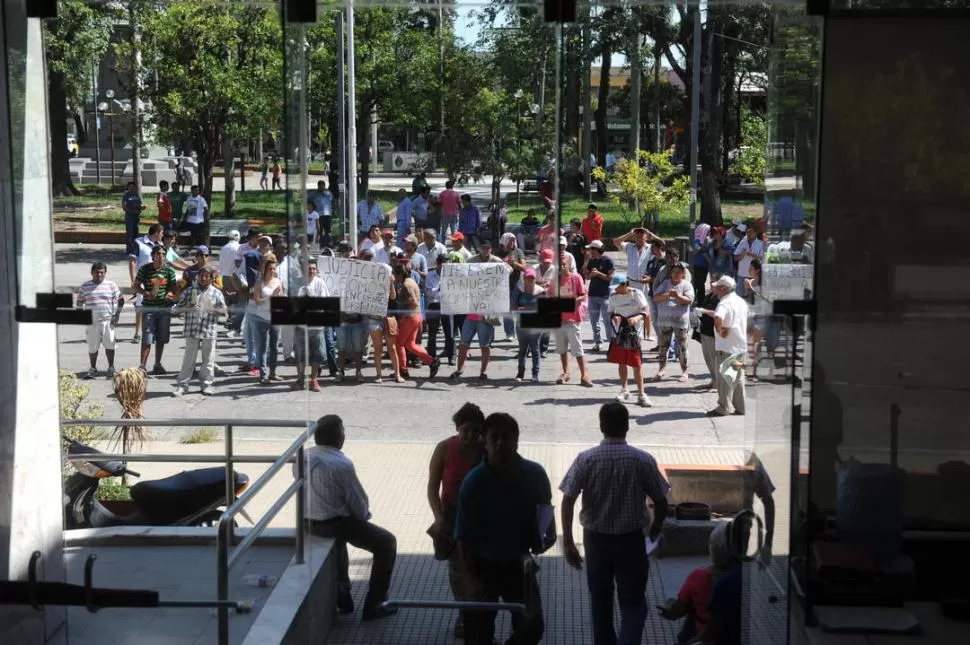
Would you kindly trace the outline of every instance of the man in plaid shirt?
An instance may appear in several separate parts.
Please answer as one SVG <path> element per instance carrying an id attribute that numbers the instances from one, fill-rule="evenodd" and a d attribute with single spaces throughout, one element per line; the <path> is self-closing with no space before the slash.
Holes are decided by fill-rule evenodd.
<path id="1" fill-rule="evenodd" d="M 583 500 L 580 516 L 587 567 L 587 576 L 591 597 L 591 611 L 595 645 L 611 644 L 631 645 L 640 643 L 647 614 L 646 588 L 649 565 L 644 536 L 647 519 L 646 497 L 654 502 L 654 515 L 649 531 L 650 540 L 658 539 L 668 507 L 666 496 L 670 488 L 651 455 L 626 443 L 626 436 L 629 426 L 629 414 L 622 402 L 603 404 L 599 414 L 601 431 L 605 437 L 599 445 L 579 454 L 559 486 L 564 495 L 561 514 L 565 556 L 568 563 L 579 570 L 583 562 L 572 536 L 574 505 L 581 492 Z M 619 636 L 614 632 L 613 619 L 614 579 L 619 603 L 621 622 Z"/>
<path id="2" fill-rule="evenodd" d="M 204 266 L 199 270 L 195 285 L 189 287 L 184 301 L 186 306 L 184 326 L 184 333 L 186 344 L 181 370 L 177 378 L 175 390 L 173 396 L 181 396 L 187 393 L 189 380 L 192 376 L 200 349 L 202 354 L 199 378 L 202 385 L 201 394 L 208 396 L 214 395 L 215 344 L 217 335 L 216 328 L 219 317 L 227 314 L 227 307 L 223 294 L 213 285 L 214 271 L 212 267 Z"/>

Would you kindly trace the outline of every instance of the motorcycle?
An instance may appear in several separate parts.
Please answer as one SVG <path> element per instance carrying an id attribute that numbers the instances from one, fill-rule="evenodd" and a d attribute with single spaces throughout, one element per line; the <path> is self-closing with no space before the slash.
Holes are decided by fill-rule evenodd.
<path id="1" fill-rule="evenodd" d="M 65 528 L 70 529 L 138 525 L 165 526 L 214 526 L 224 512 L 219 509 L 228 506 L 225 493 L 225 468 L 217 467 L 185 471 L 162 479 L 141 481 L 130 488 L 131 501 L 115 501 L 99 500 L 96 493 L 102 479 L 127 475 L 140 478 L 140 473 L 128 469 L 124 462 L 112 460 L 92 461 L 73 461 L 74 472 L 64 484 Z M 68 454 L 104 454 L 99 451 L 73 440 L 68 440 Z M 249 476 L 235 471 L 233 487 L 236 499 L 249 486 Z M 243 510 L 242 515 L 250 520 Z"/>

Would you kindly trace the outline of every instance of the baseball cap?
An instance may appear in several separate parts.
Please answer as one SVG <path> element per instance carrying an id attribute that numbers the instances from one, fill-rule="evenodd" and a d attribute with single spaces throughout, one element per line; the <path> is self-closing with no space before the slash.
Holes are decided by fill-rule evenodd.
<path id="1" fill-rule="evenodd" d="M 491 240 L 485 239 L 480 241 L 480 247 L 486 247 L 491 248 L 492 244 Z"/>
<path id="2" fill-rule="evenodd" d="M 524 271 L 523 276 L 529 278 L 527 277 L 535 278 L 536 276 L 536 271 L 533 269 L 529 268 Z"/>
<path id="3" fill-rule="evenodd" d="M 337 243 L 337 250 L 340 252 L 352 251 L 353 249 L 352 245 L 346 240 L 343 240 Z"/>
<path id="4" fill-rule="evenodd" d="M 565 236 L 560 236 L 559 239 L 559 244 L 562 245 L 566 245 L 569 243 L 568 242 Z"/>
<path id="5" fill-rule="evenodd" d="M 230 238 L 229 239 L 238 241 L 239 240 L 241 236 L 239 231 L 237 230 L 231 230 L 228 236 Z"/>
<path id="6" fill-rule="evenodd" d="M 587 249 L 596 249 L 601 250 L 605 247 L 601 240 L 595 240 L 586 246 Z"/>
<path id="7" fill-rule="evenodd" d="M 198 254 L 209 255 L 210 251 L 208 247 L 209 246 L 201 245 L 195 249 L 195 253 L 198 255 Z"/>
<path id="8" fill-rule="evenodd" d="M 711 284 L 712 288 L 716 287 L 720 287 L 725 288 L 732 291 L 736 289 L 736 283 L 733 278 L 729 276 L 723 275 Z"/>
<path id="9" fill-rule="evenodd" d="M 416 236 L 412 234 L 407 236 L 404 241 L 408 243 L 412 243 L 416 245 L 419 243 L 417 238 Z"/>
<path id="10" fill-rule="evenodd" d="M 255 227 L 248 229 L 247 236 L 249 239 L 261 237 L 262 233 L 261 229 Z"/>
<path id="11" fill-rule="evenodd" d="M 394 235 L 394 231 L 389 229 L 384 229 L 381 234 L 382 237 L 389 237 L 387 236 L 393 237 Z"/>
<path id="12" fill-rule="evenodd" d="M 543 249 L 540 254 L 541 261 L 551 262 L 554 258 L 554 254 L 552 250 L 548 249 Z"/>
<path id="13" fill-rule="evenodd" d="M 736 225 L 737 230 L 740 232 L 746 232 L 747 228 L 746 224 L 740 223 Z"/>
<path id="14" fill-rule="evenodd" d="M 588 206 L 588 210 L 598 210 L 597 204 L 593 203 L 590 203 Z"/>
<path id="15" fill-rule="evenodd" d="M 464 240 L 465 236 L 460 232 L 456 232 L 448 239 L 453 240 Z"/>
<path id="16" fill-rule="evenodd" d="M 268 236 L 265 235 L 258 237 L 257 242 L 259 244 L 263 244 L 264 242 L 268 244 L 272 245 L 272 238 Z"/>
<path id="17" fill-rule="evenodd" d="M 741 219 L 737 217 L 736 217 L 732 219 L 732 225 L 735 226 L 741 225 L 742 223 Z"/>

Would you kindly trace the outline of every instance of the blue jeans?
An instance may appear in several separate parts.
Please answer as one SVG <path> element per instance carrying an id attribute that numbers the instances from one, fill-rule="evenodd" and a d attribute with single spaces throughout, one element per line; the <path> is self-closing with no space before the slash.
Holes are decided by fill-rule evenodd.
<path id="1" fill-rule="evenodd" d="M 531 349 L 532 363 L 532 378 L 538 378 L 540 367 L 540 341 L 542 334 L 539 332 L 520 329 L 518 337 L 518 351 L 517 355 L 518 365 L 518 373 L 524 376 L 526 356 Z"/>
<path id="2" fill-rule="evenodd" d="M 335 375 L 338 371 L 338 365 L 337 360 L 338 350 L 335 329 L 332 327 L 326 327 L 324 330 L 326 361 L 330 374 Z"/>
<path id="3" fill-rule="evenodd" d="M 126 251 L 128 255 L 137 254 L 137 250 L 135 247 L 135 241 L 138 236 L 138 230 L 140 221 L 140 217 L 136 215 L 130 215 L 126 213 L 125 216 L 125 237 Z"/>
<path id="4" fill-rule="evenodd" d="M 589 296 L 588 301 L 589 319 L 593 329 L 594 339 L 594 345 L 600 345 L 602 340 L 601 329 L 601 322 L 606 330 L 606 336 L 605 341 L 608 343 L 613 339 L 614 333 L 608 310 L 608 297 L 595 297 Z"/>
<path id="5" fill-rule="evenodd" d="M 250 314 L 246 314 L 244 310 L 241 326 L 242 330 L 247 360 L 247 364 L 253 367 L 257 367 L 257 357 L 255 349 L 255 345 L 253 331 L 253 322 L 254 316 Z"/>
<path id="6" fill-rule="evenodd" d="M 647 616 L 646 588 L 649 569 L 649 563 L 645 547 L 645 539 L 642 531 L 621 535 L 611 535 L 584 529 L 584 544 L 587 578 L 591 601 L 591 613 L 594 645 L 638 645 L 642 640 L 643 631 Z M 614 580 L 619 603 L 620 617 L 620 627 L 619 636 L 615 633 L 613 619 Z"/>
<path id="7" fill-rule="evenodd" d="M 271 322 L 252 314 L 249 319 L 256 360 L 255 366 L 259 368 L 261 378 L 267 378 L 270 373 L 275 373 L 278 357 L 279 331 Z"/>

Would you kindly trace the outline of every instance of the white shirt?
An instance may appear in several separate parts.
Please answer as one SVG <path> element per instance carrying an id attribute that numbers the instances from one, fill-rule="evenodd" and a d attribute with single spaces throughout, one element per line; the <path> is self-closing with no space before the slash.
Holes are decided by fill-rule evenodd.
<path id="1" fill-rule="evenodd" d="M 391 256 L 403 251 L 398 247 L 393 245 L 388 248 L 383 244 L 376 245 L 372 248 L 374 255 L 374 261 L 390 265 L 392 264 Z"/>
<path id="2" fill-rule="evenodd" d="M 727 353 L 745 355 L 747 351 L 747 339 L 748 305 L 740 296 L 732 292 L 720 300 L 715 312 L 715 319 L 721 319 L 723 327 L 728 329 L 728 336 L 722 338 L 720 334 L 715 333 L 715 350 Z"/>
<path id="3" fill-rule="evenodd" d="M 466 263 L 474 256 L 472 254 L 467 248 L 463 247 L 458 250 L 453 249 L 455 248 L 450 249 L 449 253 L 458 253 Z"/>
<path id="4" fill-rule="evenodd" d="M 219 257 L 219 265 L 220 273 L 224 278 L 237 272 L 235 263 L 238 250 L 241 246 L 239 241 L 231 240 L 221 247 Z"/>
<path id="5" fill-rule="evenodd" d="M 615 314 L 628 318 L 638 315 L 643 314 L 648 307 L 648 303 L 645 294 L 639 289 L 630 288 L 626 294 L 622 294 L 615 292 L 609 297 L 608 306 L 608 313 Z"/>
<path id="6" fill-rule="evenodd" d="M 631 242 L 623 242 L 622 247 L 627 256 L 627 277 L 632 281 L 639 281 L 643 279 L 646 274 L 646 270 L 647 264 L 651 257 L 651 246 L 649 243 L 645 244 L 642 250 L 638 249 L 635 243 Z M 642 283 L 637 282 L 634 286 L 638 285 L 642 288 Z"/>
<path id="7" fill-rule="evenodd" d="M 369 500 L 358 478 L 352 461 L 340 450 L 327 446 L 315 446 L 306 450 L 307 470 L 307 481 L 306 492 L 307 500 L 306 517 L 311 520 L 324 521 L 340 517 L 350 517 L 361 520 L 370 519 Z M 297 474 L 297 464 L 293 465 L 294 478 Z"/>
<path id="8" fill-rule="evenodd" d="M 438 255 L 447 254 L 448 252 L 445 246 L 440 242 L 436 241 L 433 246 L 429 248 L 423 241 L 417 248 L 417 253 L 424 257 L 429 268 L 436 266 L 437 259 Z"/>
<path id="9" fill-rule="evenodd" d="M 151 251 L 157 244 L 146 235 L 136 239 L 134 248 L 136 252 L 128 256 L 136 258 L 136 268 L 139 269 L 143 266 L 152 262 L 151 255 Z"/>
<path id="10" fill-rule="evenodd" d="M 317 231 L 317 223 L 321 215 L 316 211 L 314 210 L 306 214 L 307 219 L 306 230 L 307 235 L 315 235 Z"/>
<path id="11" fill-rule="evenodd" d="M 370 249 L 376 251 L 376 247 L 379 243 L 374 241 L 368 238 L 361 243 L 360 248 L 360 252 Z"/>
<path id="12" fill-rule="evenodd" d="M 190 224 L 202 224 L 204 221 L 204 212 L 208 205 L 204 197 L 199 196 L 190 196 L 185 200 L 184 211 L 186 215 L 186 222 Z"/>
<path id="13" fill-rule="evenodd" d="M 368 205 L 367 201 L 363 200 L 358 205 L 358 222 L 359 230 L 365 233 L 374 225 L 380 225 L 383 220 L 383 213 L 376 200 L 372 205 Z"/>
<path id="14" fill-rule="evenodd" d="M 741 258 L 738 264 L 738 279 L 741 280 L 748 277 L 751 263 L 753 258 L 749 257 L 741 257 L 744 253 L 749 251 L 755 254 L 763 263 L 765 256 L 766 247 L 764 242 L 757 238 L 752 242 L 747 237 L 736 246 L 734 255 Z"/>

